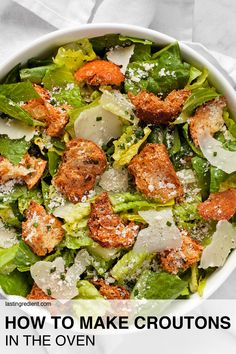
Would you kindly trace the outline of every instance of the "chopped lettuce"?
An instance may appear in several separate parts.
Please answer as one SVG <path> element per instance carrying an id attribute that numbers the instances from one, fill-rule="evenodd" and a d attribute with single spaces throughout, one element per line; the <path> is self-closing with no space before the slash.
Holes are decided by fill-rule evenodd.
<path id="1" fill-rule="evenodd" d="M 93 50 L 92 46 L 90 42 L 86 37 L 82 39 L 72 43 L 70 43 L 59 48 L 56 56 L 54 59 L 54 63 L 58 65 L 65 65 L 68 70 L 73 71 L 77 70 L 78 68 L 82 66 L 85 62 L 93 60 L 96 58 L 96 54 Z"/>
<path id="2" fill-rule="evenodd" d="M 172 126 L 171 128 L 168 129 L 168 128 L 165 129 L 164 138 L 164 143 L 166 146 L 168 150 L 170 157 L 171 157 L 179 152 L 181 147 L 181 143 L 179 134 L 177 126 L 176 128 L 175 126 L 173 130 Z"/>
<path id="3" fill-rule="evenodd" d="M 9 116 L 19 120 L 31 126 L 44 126 L 44 123 L 33 119 L 30 114 L 20 107 L 21 106 L 12 100 L 1 94 L 0 95 L 0 111 L 8 115 Z"/>
<path id="4" fill-rule="evenodd" d="M 30 142 L 25 140 L 24 138 L 18 139 L 11 139 L 7 137 L 9 136 L 4 135 L 0 135 L 0 154 L 5 157 L 12 163 L 16 165 L 20 162 L 28 150 L 30 145 Z"/>
<path id="5" fill-rule="evenodd" d="M 34 68 L 25 68 L 20 70 L 20 77 L 21 81 L 29 81 L 33 83 L 40 84 L 41 84 L 43 79 L 47 72 L 48 71 L 56 67 L 56 65 L 54 64 L 49 64 L 51 65 L 32 67 Z"/>
<path id="6" fill-rule="evenodd" d="M 203 86 L 208 76 L 208 71 L 205 67 L 201 73 L 197 68 L 191 67 L 190 72 L 190 78 L 188 83 L 186 87 L 186 89 L 188 89 L 192 90 L 197 89 Z M 200 76 L 199 74 L 200 72 Z"/>
<path id="7" fill-rule="evenodd" d="M 61 104 L 66 104 L 71 106 L 74 108 L 76 108 L 84 106 L 84 103 L 79 86 L 72 84 L 74 83 L 68 83 L 66 87 L 62 87 L 59 91 L 53 91 L 52 94 L 52 100 L 54 99 L 55 101 L 60 103 Z"/>
<path id="8" fill-rule="evenodd" d="M 12 68 L 8 74 L 7 74 L 2 82 L 5 84 L 9 84 L 16 83 L 20 81 L 20 77 L 19 73 L 20 71 L 21 65 L 20 63 L 18 64 Z"/>
<path id="9" fill-rule="evenodd" d="M 7 205 L 0 203 L 0 220 L 1 220 L 8 226 L 15 227 L 19 227 L 21 226 L 21 222 L 20 221 L 14 213 L 14 212 L 13 208 L 9 205 Z"/>
<path id="10" fill-rule="evenodd" d="M 153 254 L 141 253 L 136 253 L 132 250 L 131 250 L 122 257 L 114 266 L 111 270 L 110 272 L 111 274 L 117 281 L 122 283 L 126 281 L 135 279 L 141 274 L 142 270 L 146 269 L 150 267 L 151 260 L 152 260 L 154 256 Z"/>
<path id="11" fill-rule="evenodd" d="M 93 241 L 92 240 L 92 244 L 87 247 L 88 252 L 93 256 L 102 258 L 103 259 L 108 261 L 109 260 L 114 259 L 118 257 L 120 253 L 120 249 L 118 248 L 107 248 L 103 247 L 97 243 Z"/>
<path id="12" fill-rule="evenodd" d="M 115 150 L 113 156 L 114 161 L 115 159 L 114 166 L 115 168 L 121 167 L 129 163 L 133 157 L 137 154 L 140 147 L 145 141 L 150 133 L 151 133 L 151 130 L 148 126 L 143 129 L 139 127 L 132 126 L 128 126 L 125 131 L 122 135 L 118 140 L 114 141 Z"/>
<path id="13" fill-rule="evenodd" d="M 18 244 L 17 244 L 15 245 L 14 245 L 9 248 L 4 249 L 0 248 L 0 274 L 8 274 L 12 272 L 16 267 L 15 262 L 15 258 L 18 248 Z M 0 284 L 1 286 L 1 282 Z"/>
<path id="14" fill-rule="evenodd" d="M 220 185 L 219 191 L 223 191 L 231 188 L 236 188 L 236 173 L 231 173 L 233 174 L 228 175 L 225 180 L 221 182 Z"/>
<path id="15" fill-rule="evenodd" d="M 75 299 L 98 299 L 103 298 L 102 296 L 96 288 L 92 283 L 86 280 L 81 280 L 77 282 L 78 294 Z"/>
<path id="16" fill-rule="evenodd" d="M 72 236 L 68 234 L 66 234 L 65 238 L 62 242 L 63 246 L 67 247 L 69 249 L 78 249 L 82 247 L 91 246 L 93 242 L 91 238 L 88 235 L 88 231 L 86 230 L 82 230 L 77 233 L 78 234 Z"/>
<path id="17" fill-rule="evenodd" d="M 33 201 L 37 202 L 38 204 L 42 204 L 43 202 L 43 197 L 41 192 L 39 188 L 35 188 L 31 190 L 26 189 L 24 193 L 18 198 L 18 207 L 21 214 L 23 214 L 25 210 L 29 207 L 30 202 Z"/>
<path id="18" fill-rule="evenodd" d="M 220 169 L 216 167 L 212 166 L 210 166 L 210 193 L 218 192 L 222 183 L 226 180 L 229 175 Z"/>
<path id="19" fill-rule="evenodd" d="M 61 88 L 65 87 L 69 84 L 74 84 L 75 80 L 74 77 L 70 71 L 64 66 L 55 66 L 46 71 L 46 73 L 42 80 L 42 82 L 45 88 L 49 90 L 53 90 L 56 92 L 57 87 L 60 91 Z"/>
<path id="20" fill-rule="evenodd" d="M 6 84 L 0 85 L 0 94 L 17 103 L 21 102 L 25 102 L 30 100 L 39 98 L 39 95 L 35 90 L 31 82 L 20 82 L 18 83 L 10 84 Z"/>
<path id="21" fill-rule="evenodd" d="M 187 282 L 184 281 L 175 275 L 163 272 L 157 273 L 151 271 L 145 270 L 139 278 L 132 292 L 131 298 L 136 299 L 174 299 L 178 298 L 187 286 Z"/>
<path id="22" fill-rule="evenodd" d="M 16 270 L 10 274 L 8 275 L 4 274 L 0 274 L 0 286 L 5 293 L 11 295 L 16 295 L 24 297 L 26 297 L 30 290 L 32 285 L 32 282 L 27 273 L 22 273 Z"/>
<path id="23" fill-rule="evenodd" d="M 65 222 L 69 223 L 73 223 L 81 221 L 85 217 L 89 216 L 91 208 L 89 203 L 76 203 L 78 204 L 66 203 L 68 204 L 59 207 L 54 210 L 53 214 L 57 217 L 59 217 L 65 220 Z"/>
<path id="24" fill-rule="evenodd" d="M 165 96 L 173 90 L 183 88 L 187 84 L 189 76 L 190 65 L 182 61 L 178 43 L 173 43 L 153 55 L 151 60 L 140 62 L 131 62 L 128 66 L 126 73 L 125 90 L 127 92 L 131 91 L 135 94 L 141 90 L 145 90 Z"/>
<path id="25" fill-rule="evenodd" d="M 15 256 L 14 262 L 16 267 L 20 272 L 24 272 L 29 271 L 31 266 L 40 260 L 40 257 L 39 257 L 32 252 L 28 245 L 21 240 L 18 245 L 18 247 Z"/>
<path id="26" fill-rule="evenodd" d="M 183 129 L 183 133 L 184 137 L 186 140 L 188 144 L 195 154 L 196 154 L 201 157 L 203 157 L 203 155 L 200 149 L 196 147 L 189 135 L 189 124 L 187 123 L 185 123 L 182 129 Z"/>
<path id="27" fill-rule="evenodd" d="M 48 161 L 48 168 L 49 172 L 52 177 L 55 175 L 59 165 L 61 159 L 59 154 L 54 150 L 56 149 L 49 149 L 47 153 Z"/>
<path id="28" fill-rule="evenodd" d="M 223 113 L 223 117 L 226 125 L 229 131 L 234 138 L 236 138 L 236 122 L 231 118 L 230 117 L 229 112 L 225 110 Z"/>
<path id="29" fill-rule="evenodd" d="M 140 43 L 136 43 L 135 45 L 134 52 L 132 56 L 130 61 L 133 62 L 138 62 L 147 61 L 151 60 L 151 44 L 145 44 L 145 45 Z"/>
<path id="30" fill-rule="evenodd" d="M 198 182 L 199 187 L 201 188 L 201 192 L 203 199 L 206 199 L 209 191 L 210 185 L 210 168 L 209 164 L 207 160 L 198 156 L 196 156 L 191 159 L 192 168 L 194 169 L 194 170 L 196 174 Z"/>

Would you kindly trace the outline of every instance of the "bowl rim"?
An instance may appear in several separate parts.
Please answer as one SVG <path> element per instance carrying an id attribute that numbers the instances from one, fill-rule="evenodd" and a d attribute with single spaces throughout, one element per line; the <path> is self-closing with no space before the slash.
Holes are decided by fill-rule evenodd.
<path id="1" fill-rule="evenodd" d="M 94 23 L 92 24 L 79 25 L 74 27 L 54 31 L 44 35 L 33 41 L 12 55 L 6 60 L 0 64 L 0 80 L 16 65 L 25 61 L 33 56 L 42 54 L 51 48 L 51 46 L 56 47 L 74 40 L 85 37 L 89 38 L 111 33 L 121 33 L 128 36 L 133 36 L 139 38 L 149 39 L 161 45 L 166 45 L 177 40 L 172 37 L 157 31 L 134 25 L 114 23 Z M 223 92 L 226 97 L 231 113 L 236 112 L 236 93 L 231 85 L 223 75 L 216 67 L 200 54 L 186 44 L 179 41 L 181 52 L 186 61 L 193 61 L 197 67 L 207 67 L 209 71 L 209 75 L 210 79 L 219 91 Z M 236 268 L 236 250 L 231 252 L 226 262 L 222 268 L 218 268 L 209 278 L 206 285 L 202 299 L 207 299 L 219 288 Z M 195 299 L 198 304 L 200 299 L 198 294 L 194 294 L 189 298 Z M 11 295 L 5 295 L 1 289 L 0 293 L 4 294 L 8 299 L 16 297 Z"/>

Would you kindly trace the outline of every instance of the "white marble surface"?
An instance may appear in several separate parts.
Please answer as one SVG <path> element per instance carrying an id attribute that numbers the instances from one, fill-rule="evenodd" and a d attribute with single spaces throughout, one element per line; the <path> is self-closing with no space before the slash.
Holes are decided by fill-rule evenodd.
<path id="1" fill-rule="evenodd" d="M 141 7 L 143 1 L 144 9 L 146 4 L 155 4 L 154 10 L 152 14 L 149 12 L 148 20 L 151 27 L 177 37 L 178 39 L 191 40 L 202 43 L 208 48 L 236 58 L 236 28 L 235 24 L 236 12 L 236 0 L 230 0 L 137 0 L 116 0 L 120 7 L 123 1 L 124 5 L 125 13 L 121 13 L 120 22 L 137 23 L 137 18 L 132 17 L 129 12 L 134 9 L 135 3 Z M 53 26 L 11 0 L 0 0 L 0 62 L 15 52 L 21 47 L 27 44 L 36 38 L 44 34 L 56 30 Z M 236 270 L 213 297 L 220 298 L 235 297 L 236 289 Z M 112 3 L 114 0 L 97 0 L 98 3 L 90 17 L 90 21 L 94 18 L 97 21 L 112 21 L 113 13 L 117 22 L 119 18 L 115 12 L 111 11 L 108 17 L 102 18 L 101 13 L 104 13 L 103 3 L 107 2 L 112 9 Z M 143 23 L 147 25 L 147 17 Z M 50 0 L 47 0 L 47 4 L 50 5 Z M 140 16 L 140 11 L 135 15 Z M 145 17 L 145 12 L 141 16 Z M 66 0 L 69 2 L 74 0 Z"/>

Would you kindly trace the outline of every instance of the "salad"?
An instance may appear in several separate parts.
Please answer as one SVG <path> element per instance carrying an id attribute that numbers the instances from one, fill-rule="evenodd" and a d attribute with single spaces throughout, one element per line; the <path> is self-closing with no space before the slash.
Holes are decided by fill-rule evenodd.
<path id="1" fill-rule="evenodd" d="M 236 124 L 229 112 L 226 99 L 209 81 L 207 68 L 198 68 L 184 61 L 177 41 L 163 48 L 148 40 L 126 37 L 118 33 L 90 39 L 84 38 L 51 51 L 47 57 L 29 59 L 26 65 L 17 65 L 0 84 L 0 286 L 5 294 L 17 295 L 33 299 L 184 299 L 197 292 L 202 295 L 207 279 L 218 267 L 222 267 L 230 253 L 236 246 Z"/>

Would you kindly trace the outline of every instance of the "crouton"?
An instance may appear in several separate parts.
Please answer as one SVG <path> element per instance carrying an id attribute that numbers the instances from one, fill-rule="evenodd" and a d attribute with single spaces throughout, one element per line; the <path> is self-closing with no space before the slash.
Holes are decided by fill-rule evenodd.
<path id="1" fill-rule="evenodd" d="M 108 248 L 129 247 L 133 244 L 138 232 L 139 228 L 134 222 L 131 222 L 127 225 L 125 225 L 120 216 L 114 213 L 112 209 L 112 206 L 107 193 L 103 192 L 97 197 L 91 207 L 91 212 L 89 220 L 88 225 L 92 239 L 100 244 L 104 247 Z"/>
<path id="2" fill-rule="evenodd" d="M 230 189 L 221 192 L 215 193 L 210 194 L 209 198 L 205 201 L 204 202 L 199 204 L 198 207 L 198 211 L 201 216 L 206 220 L 229 220 L 235 214 L 236 210 L 236 189 Z"/>
<path id="3" fill-rule="evenodd" d="M 22 224 L 22 238 L 27 245 L 31 248 L 33 252 L 39 256 L 44 256 L 48 253 L 52 252 L 55 246 L 60 243 L 64 235 L 64 231 L 62 227 L 62 223 L 58 219 L 52 215 L 47 214 L 43 206 L 40 205 L 32 200 L 26 212 L 26 220 Z"/>
<path id="4" fill-rule="evenodd" d="M 32 157 L 27 153 L 18 165 L 14 165 L 6 158 L 0 156 L 0 184 L 3 184 L 10 180 L 15 179 L 20 182 L 25 182 L 30 190 L 37 184 L 37 183 L 41 177 L 45 169 L 47 162 L 39 158 Z"/>
<path id="5" fill-rule="evenodd" d="M 147 144 L 140 153 L 133 158 L 130 163 L 128 167 L 129 172 L 134 176 L 136 186 L 139 191 L 147 196 L 147 197 L 160 199 L 161 202 L 165 203 L 170 200 L 174 198 L 179 197 L 183 194 L 183 189 L 178 178 L 173 166 L 169 158 L 167 150 L 164 144 Z"/>
<path id="6" fill-rule="evenodd" d="M 40 96 L 40 98 L 34 99 L 21 106 L 25 110 L 35 119 L 46 123 L 46 131 L 49 136 L 56 137 L 60 136 L 63 132 L 65 126 L 68 122 L 69 118 L 68 111 L 72 108 L 67 105 L 53 106 L 50 102 L 51 96 L 48 90 L 45 89 L 38 85 L 34 85 L 35 90 Z"/>
<path id="7" fill-rule="evenodd" d="M 67 148 L 63 156 L 62 161 L 57 174 L 54 179 L 54 183 L 60 191 L 63 194 L 73 203 L 77 203 L 87 193 L 94 187 L 96 180 L 96 176 L 101 174 L 105 171 L 107 162 L 106 160 L 106 156 L 102 150 L 94 143 L 88 140 L 75 138 L 67 144 Z"/>
<path id="8" fill-rule="evenodd" d="M 131 101 L 135 105 L 136 113 L 137 117 L 146 123 L 155 124 L 167 124 L 175 119 L 180 113 L 182 109 L 185 102 L 190 95 L 192 91 L 185 89 L 180 90 L 174 90 L 163 100 L 162 100 L 154 94 L 142 91 L 135 96 L 129 92 L 128 94 Z"/>
<path id="9" fill-rule="evenodd" d="M 95 60 L 90 62 L 89 62 L 84 65 L 75 72 L 75 77 L 78 82 L 85 82 L 89 84 L 94 86 L 107 85 L 112 85 L 119 86 L 123 82 L 125 78 L 120 69 L 116 64 L 103 60 Z"/>
<path id="10" fill-rule="evenodd" d="M 182 244 L 181 248 L 177 249 L 169 250 L 161 252 L 160 257 L 161 265 L 165 271 L 175 274 L 181 271 L 184 271 L 199 261 L 203 250 L 203 246 L 199 243 L 191 238 L 186 231 L 182 231 L 181 236 L 182 240 Z"/>
<path id="11" fill-rule="evenodd" d="M 223 127 L 224 123 L 223 114 L 223 110 L 226 105 L 226 101 L 224 97 L 220 97 L 210 101 L 196 109 L 195 113 L 190 119 L 190 133 L 194 143 L 197 146 L 199 146 L 198 138 L 198 134 L 205 133 L 203 132 L 207 129 L 212 136 L 217 132 Z"/>
<path id="12" fill-rule="evenodd" d="M 49 296 L 43 292 L 43 290 L 39 288 L 36 284 L 37 283 L 34 283 L 30 293 L 28 294 L 26 298 L 29 300 L 52 300 L 54 299 L 50 296 Z"/>
<path id="13" fill-rule="evenodd" d="M 30 172 L 26 175 L 23 178 L 28 188 L 31 189 L 36 185 L 42 176 L 46 167 L 47 163 L 48 162 L 40 158 L 36 158 L 27 154 L 26 154 L 22 161 L 21 160 L 20 165 L 26 167 Z"/>
<path id="14" fill-rule="evenodd" d="M 126 290 L 123 286 L 111 285 L 107 283 L 102 279 L 98 279 L 96 280 L 94 279 L 91 281 L 93 285 L 95 285 L 98 289 L 100 293 L 105 299 L 110 300 L 122 300 L 129 299 L 130 297 L 130 295 L 127 289 Z"/>

